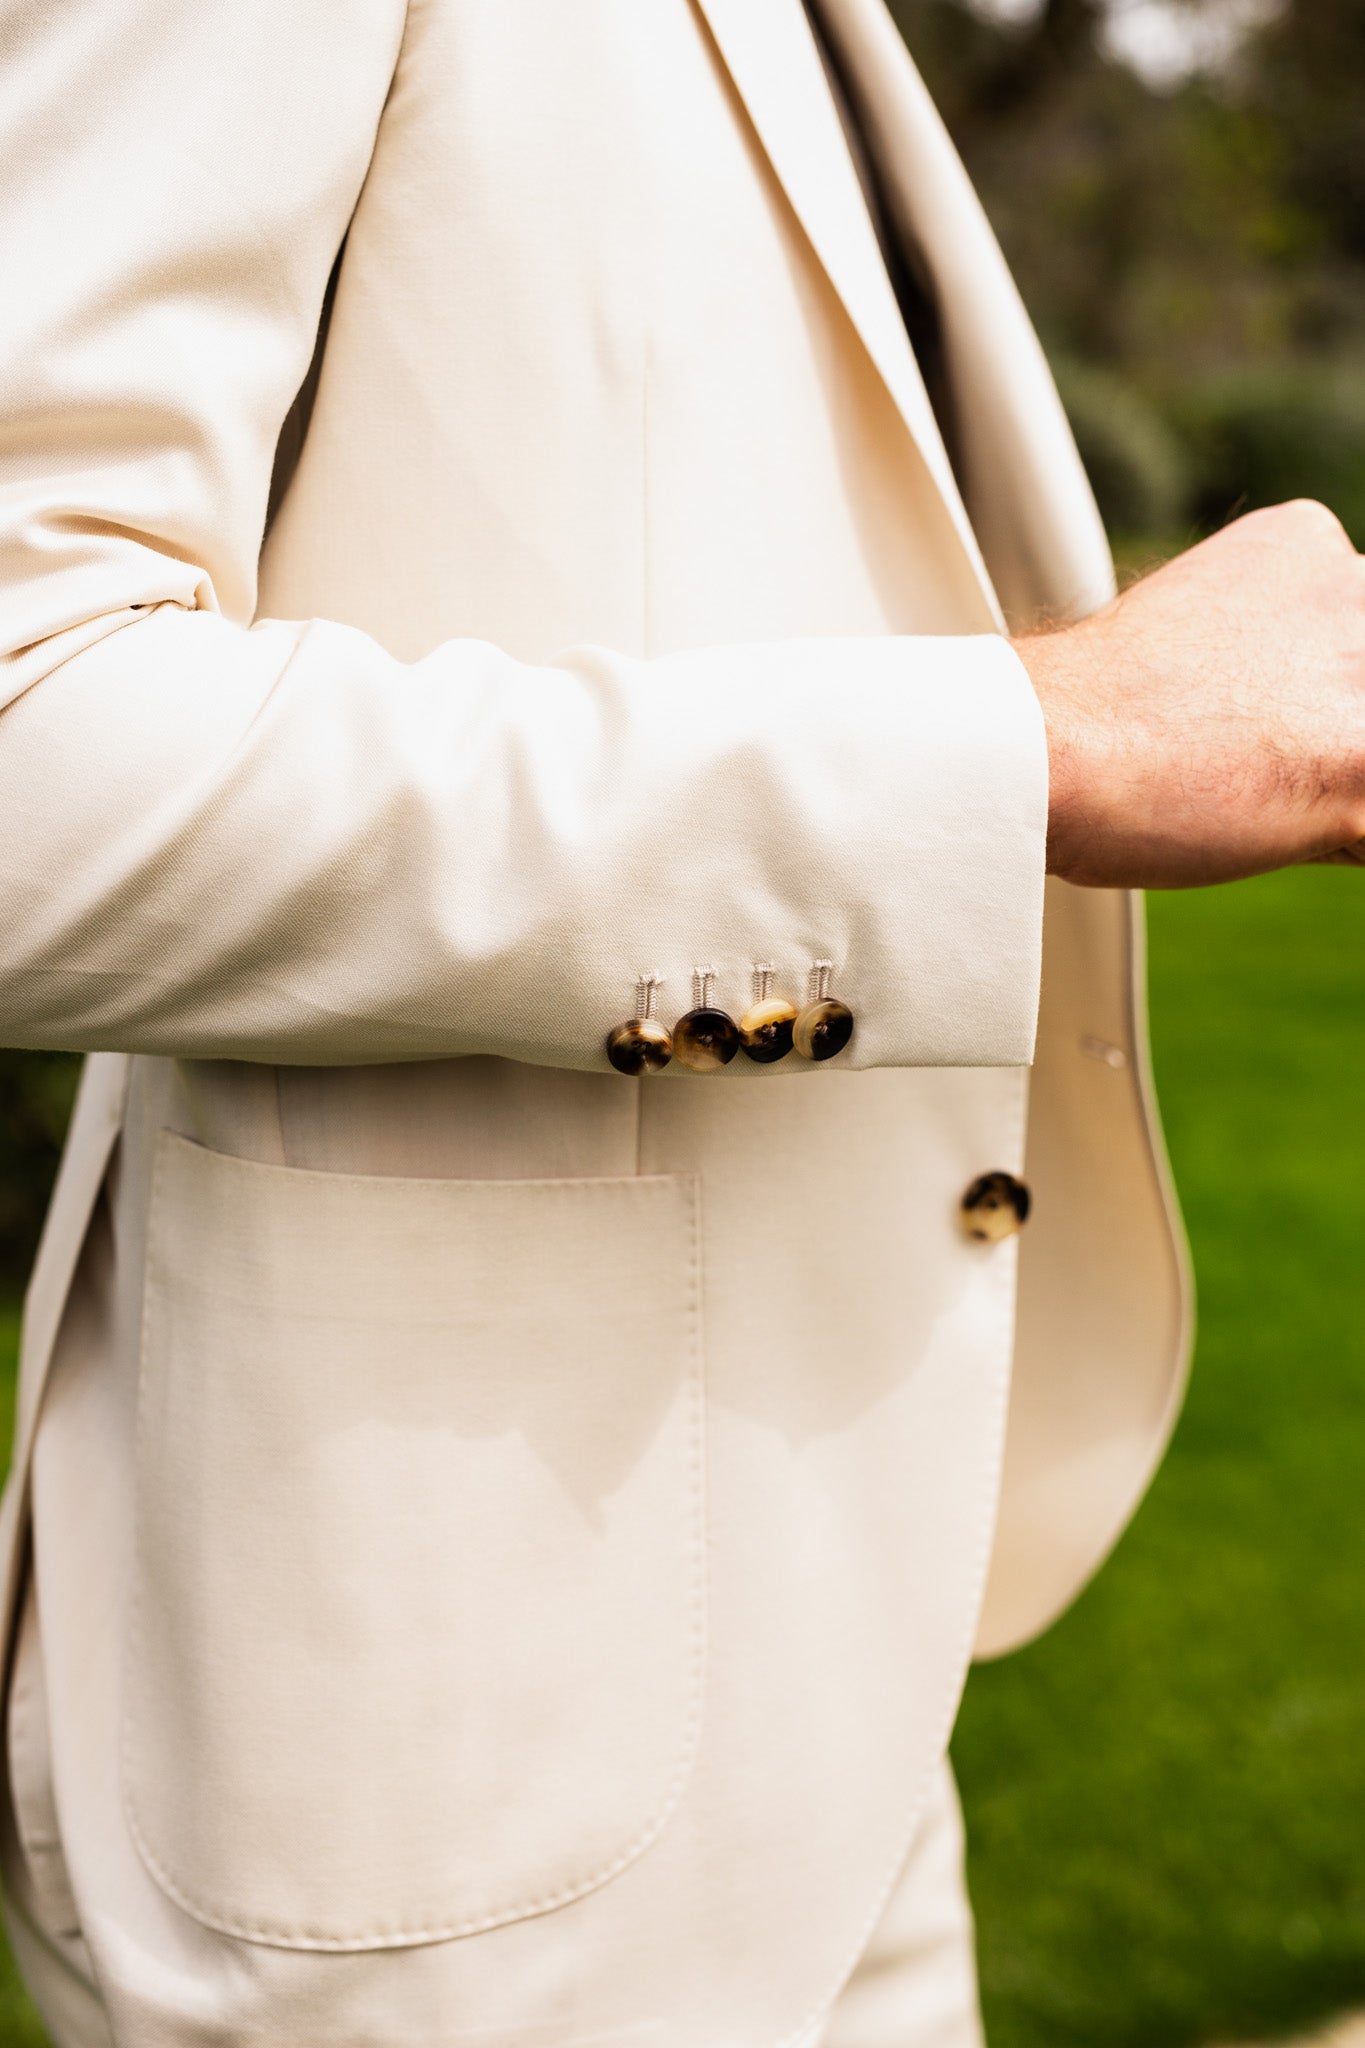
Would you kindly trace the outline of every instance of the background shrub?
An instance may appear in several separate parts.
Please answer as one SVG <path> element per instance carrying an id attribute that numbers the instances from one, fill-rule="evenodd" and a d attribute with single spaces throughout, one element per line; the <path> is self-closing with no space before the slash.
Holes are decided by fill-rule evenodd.
<path id="1" fill-rule="evenodd" d="M 1192 482 L 1182 443 L 1160 412 L 1128 379 L 1104 367 L 1062 358 L 1053 365 L 1076 440 L 1107 526 L 1118 536 L 1161 536 L 1184 524 L 1188 514 Z"/>
<path id="2" fill-rule="evenodd" d="M 25 1279 L 36 1243 L 75 1089 L 80 1062 L 67 1054 L 0 1052 L 0 1290 L 13 1291 Z"/>
<path id="3" fill-rule="evenodd" d="M 1365 379 L 1334 370 L 1299 365 L 1266 371 L 1253 370 L 1191 381 L 1171 396 L 1169 415 L 1185 451 L 1191 487 L 1189 512 L 1203 527 L 1218 527 L 1234 512 L 1308 495 L 1326 500 L 1342 519 L 1357 547 L 1365 547 Z"/>

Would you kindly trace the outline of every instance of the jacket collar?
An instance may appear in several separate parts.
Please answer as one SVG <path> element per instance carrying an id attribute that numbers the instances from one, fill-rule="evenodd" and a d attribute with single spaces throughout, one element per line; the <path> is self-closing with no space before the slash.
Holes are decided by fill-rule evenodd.
<path id="1" fill-rule="evenodd" d="M 963 485 L 973 524 L 1002 603 L 1013 622 L 1029 623 L 1039 614 L 1080 615 L 1105 602 L 1113 590 L 1112 562 L 1104 531 L 1044 354 L 974 189 L 883 0 L 820 0 L 820 18 L 855 95 L 857 114 L 895 214 L 896 231 L 917 247 L 934 282 L 956 400 Z"/>
<path id="2" fill-rule="evenodd" d="M 985 624 L 997 623 L 1000 616 L 984 561 L 956 483 L 900 313 L 824 69 L 800 0 L 695 0 L 774 173 L 859 338 L 895 404 L 982 596 Z"/>

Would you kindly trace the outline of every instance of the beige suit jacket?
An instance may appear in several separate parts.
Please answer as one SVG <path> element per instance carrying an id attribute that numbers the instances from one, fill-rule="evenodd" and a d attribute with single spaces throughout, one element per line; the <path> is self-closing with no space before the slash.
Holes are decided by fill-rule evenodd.
<path id="1" fill-rule="evenodd" d="M 798 0 L 245 0 L 230 7 L 0 5 L 1 325 L 0 1039 L 93 1051 L 27 1308 L 18 1455 L 6 1502 L 7 1613 L 34 1557 L 11 1792 L 49 1933 L 84 1955 L 120 2042 L 802 2043 L 868 1938 L 943 1751 L 969 1655 L 1022 1641 L 1069 1601 L 1130 1515 L 1168 1433 L 1185 1363 L 1185 1280 L 1147 1093 L 1139 926 L 1126 900 L 1043 889 L 1047 765 L 1038 709 L 1000 624 L 1097 604 L 1112 587 L 1105 544 L 1042 358 L 966 180 L 879 0 L 826 0 L 827 24 L 896 217 L 933 275 L 964 433 L 958 480 L 947 462 Z M 622 1080 L 602 1044 L 652 970 L 675 1017 L 701 964 L 736 1011 L 761 960 L 795 993 L 823 957 L 858 1026 L 838 1061 Z M 956 1213 L 966 1183 L 994 1168 L 1026 1173 L 1035 1195 L 1016 1292 L 1016 1246 L 968 1243 Z M 341 253 L 306 438 L 261 552 L 275 455 Z"/>

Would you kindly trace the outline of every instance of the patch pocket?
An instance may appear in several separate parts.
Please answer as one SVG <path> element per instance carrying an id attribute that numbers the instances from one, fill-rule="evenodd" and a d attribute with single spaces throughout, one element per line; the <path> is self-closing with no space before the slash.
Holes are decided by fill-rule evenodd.
<path id="1" fill-rule="evenodd" d="M 149 1230 L 138 1425 L 138 1529 L 124 1701 L 124 1804 L 142 1856 L 163 1889 L 202 1923 L 249 1940 L 300 1949 L 372 1949 L 456 1937 L 543 1912 L 605 1885 L 650 1846 L 678 1801 L 697 1741 L 704 1679 L 704 1558 L 698 1192 L 692 1177 L 457 1182 L 338 1176 L 240 1161 L 165 1133 L 160 1141 Z"/>

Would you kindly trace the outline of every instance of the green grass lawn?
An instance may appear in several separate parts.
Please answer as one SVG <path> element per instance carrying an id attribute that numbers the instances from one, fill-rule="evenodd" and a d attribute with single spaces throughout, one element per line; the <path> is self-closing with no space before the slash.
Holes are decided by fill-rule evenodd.
<path id="1" fill-rule="evenodd" d="M 988 2026 L 994 2048 L 1168 2048 L 1220 2039 L 1275 2039 L 1365 1997 L 1365 1329 L 1365 877 L 1351 871 L 1307 871 L 1222 891 L 1152 901 L 1155 1045 L 1169 1132 L 1200 1273 L 1202 1324 L 1193 1390 L 1170 1457 L 1129 1536 L 1081 1604 L 1037 1647 L 973 1675 L 955 1747 L 969 1819 Z M 0 2048 L 42 2043 L 9 1977 L 0 1979 Z M 0 1343 L 12 1357 L 13 1324 L 0 1321 Z"/>

